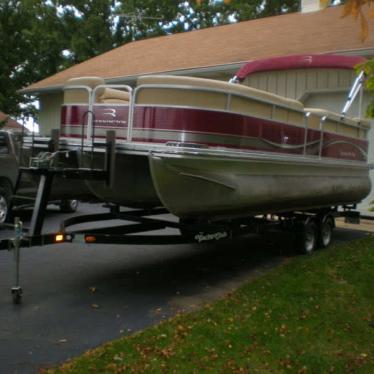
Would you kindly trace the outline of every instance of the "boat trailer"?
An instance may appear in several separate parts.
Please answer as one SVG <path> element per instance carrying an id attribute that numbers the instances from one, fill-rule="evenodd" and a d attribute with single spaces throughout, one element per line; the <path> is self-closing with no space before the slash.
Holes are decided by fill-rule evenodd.
<path id="1" fill-rule="evenodd" d="M 157 217 L 169 213 L 165 208 L 121 210 L 118 206 L 106 205 L 110 212 L 103 213 L 74 216 L 61 222 L 57 232 L 43 234 L 39 232 L 32 235 L 24 228 L 20 219 L 16 217 L 13 225 L 5 224 L 9 227 L 13 227 L 13 237 L 0 241 L 0 250 L 14 250 L 14 285 L 11 289 L 13 303 L 17 304 L 21 302 L 23 291 L 20 285 L 20 270 L 21 248 L 66 243 L 89 244 L 147 245 L 164 245 L 212 242 L 250 234 L 265 234 L 274 231 L 285 231 L 294 233 L 296 249 L 305 254 L 311 253 L 310 244 L 315 238 L 310 236 L 310 230 L 316 221 L 321 221 L 321 228 L 325 227 L 322 222 L 330 222 L 329 230 L 335 225 L 332 217 L 344 216 L 348 222 L 359 223 L 359 213 L 354 211 L 349 207 L 341 212 L 327 209 L 323 212 L 291 214 L 276 216 L 266 216 L 235 219 L 229 221 L 209 223 L 174 221 Z M 100 228 L 73 228 L 83 224 L 93 224 L 98 222 L 102 224 Z M 166 229 L 179 230 L 175 234 L 155 233 L 150 232 Z M 327 242 L 321 242 L 318 246 L 327 247 L 331 242 L 331 232 L 327 231 Z M 107 226 L 103 227 L 102 223 L 114 221 Z"/>
<path id="2" fill-rule="evenodd" d="M 0 250 L 14 250 L 15 280 L 11 292 L 13 301 L 16 305 L 21 302 L 23 290 L 20 285 L 20 270 L 21 248 L 66 243 L 137 245 L 141 244 L 158 245 L 211 242 L 252 234 L 265 234 L 272 230 L 292 232 L 295 234 L 295 243 L 299 252 L 309 253 L 317 246 L 326 247 L 331 243 L 332 230 L 335 225 L 334 217 L 343 216 L 350 223 L 359 223 L 360 215 L 355 205 L 345 206 L 340 209 L 336 206 L 305 212 L 288 212 L 280 214 L 244 217 L 214 222 L 198 220 L 194 221 L 181 219 L 177 221 L 158 217 L 169 213 L 164 207 L 148 209 L 121 209 L 119 205 L 107 204 L 108 212 L 104 213 L 74 216 L 61 222 L 59 230 L 53 233 L 41 233 L 54 177 L 61 177 L 69 179 L 100 180 L 110 185 L 115 161 L 115 135 L 113 131 L 108 131 L 105 153 L 105 164 L 102 169 L 84 168 L 69 168 L 52 165 L 51 159 L 60 152 L 67 152 L 58 150 L 58 133 L 52 134 L 51 143 L 57 145 L 51 148 L 54 152 L 45 157 L 31 159 L 29 167 L 21 167 L 14 191 L 14 197 L 21 198 L 16 194 L 23 174 L 29 174 L 40 177 L 29 227 L 25 227 L 17 216 L 12 224 L 7 223 L 2 226 L 13 229 L 13 234 L 11 238 L 0 240 Z M 153 231 L 166 229 L 166 228 L 178 230 L 177 234 L 154 234 Z M 107 226 L 84 228 L 78 226 L 98 223 L 108 222 Z"/>

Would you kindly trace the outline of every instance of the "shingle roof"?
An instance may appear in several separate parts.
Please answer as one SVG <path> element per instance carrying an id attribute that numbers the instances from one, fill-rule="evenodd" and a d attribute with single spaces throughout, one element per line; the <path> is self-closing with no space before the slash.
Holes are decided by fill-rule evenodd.
<path id="1" fill-rule="evenodd" d="M 1 128 L 10 130 L 15 129 L 19 130 L 22 129 L 22 125 L 20 124 L 16 121 L 12 119 L 6 114 L 0 111 L 0 122 L 5 121 L 6 121 L 6 124 Z"/>
<path id="2" fill-rule="evenodd" d="M 360 30 L 360 23 L 351 17 L 341 18 L 342 6 L 338 6 L 311 13 L 295 13 L 253 20 L 194 31 L 146 39 L 129 43 L 81 63 L 74 66 L 27 87 L 25 91 L 36 91 L 60 86 L 69 78 L 81 76 L 99 76 L 106 79 L 140 75 L 150 73 L 170 72 L 186 69 L 196 69 L 237 63 L 274 56 L 298 54 L 344 52 L 351 52 L 374 48 L 374 20 L 368 17 L 370 30 L 368 38 L 362 43 L 359 36 Z"/>

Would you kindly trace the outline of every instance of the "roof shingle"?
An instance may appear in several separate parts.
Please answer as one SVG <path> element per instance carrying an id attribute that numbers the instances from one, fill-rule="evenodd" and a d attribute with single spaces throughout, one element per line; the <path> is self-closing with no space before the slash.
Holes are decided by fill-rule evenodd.
<path id="1" fill-rule="evenodd" d="M 83 76 L 99 76 L 105 79 L 140 75 L 150 73 L 158 73 L 239 63 L 257 59 L 275 56 L 299 54 L 352 52 L 374 48 L 374 32 L 369 33 L 368 38 L 362 43 L 359 36 L 360 28 L 359 22 L 350 17 L 341 18 L 342 6 L 338 6 L 311 13 L 295 13 L 253 20 L 194 31 L 146 39 L 129 43 L 83 62 L 27 87 L 25 91 L 36 91 L 47 88 L 60 87 L 68 78 Z M 374 20 L 368 17 L 370 31 L 374 26 Z"/>
<path id="2" fill-rule="evenodd" d="M 18 130 L 22 129 L 22 125 L 8 116 L 8 115 L 0 111 L 0 122 L 6 121 L 5 125 L 2 128 L 6 130 L 8 129 L 9 130 L 14 129 Z"/>

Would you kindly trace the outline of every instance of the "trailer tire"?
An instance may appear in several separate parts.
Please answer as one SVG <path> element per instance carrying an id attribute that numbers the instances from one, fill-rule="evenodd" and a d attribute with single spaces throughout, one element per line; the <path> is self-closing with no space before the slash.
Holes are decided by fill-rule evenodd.
<path id="1" fill-rule="evenodd" d="M 316 248 L 317 244 L 318 232 L 316 224 L 311 220 L 306 220 L 300 224 L 299 230 L 297 230 L 296 237 L 296 250 L 301 254 L 307 255 L 312 253 Z"/>
<path id="2" fill-rule="evenodd" d="M 9 209 L 12 192 L 11 186 L 7 183 L 1 182 L 0 185 L 0 224 L 5 223 L 10 213 Z"/>
<path id="3" fill-rule="evenodd" d="M 318 233 L 318 237 L 317 244 L 318 248 L 326 248 L 331 244 L 333 235 L 333 230 L 335 226 L 334 219 L 332 216 L 325 216 L 324 218 L 319 225 Z"/>

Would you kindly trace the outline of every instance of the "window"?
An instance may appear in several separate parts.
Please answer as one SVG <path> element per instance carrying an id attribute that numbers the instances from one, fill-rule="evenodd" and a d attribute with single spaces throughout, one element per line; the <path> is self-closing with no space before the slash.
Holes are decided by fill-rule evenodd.
<path id="1" fill-rule="evenodd" d="M 0 134 L 0 155 L 9 154 L 9 149 L 7 135 L 5 134 Z"/>

